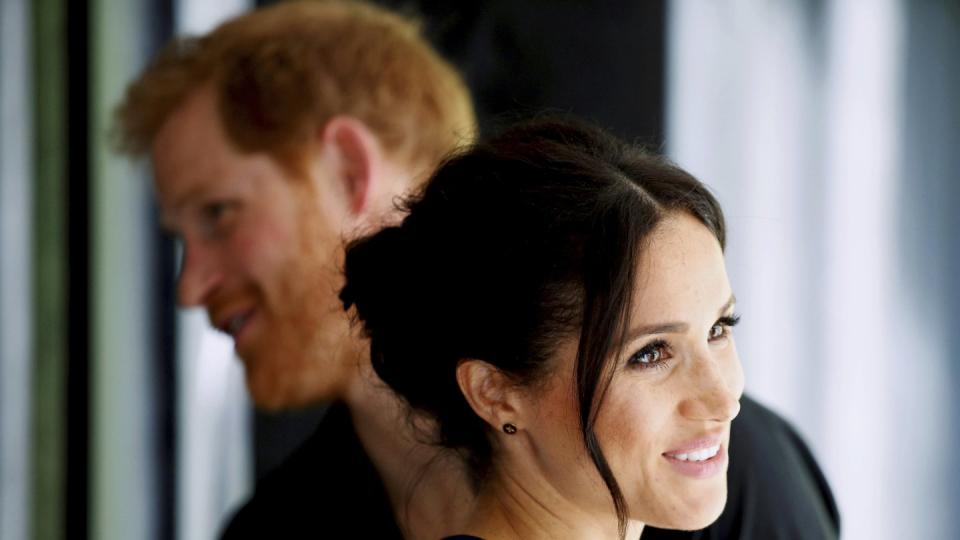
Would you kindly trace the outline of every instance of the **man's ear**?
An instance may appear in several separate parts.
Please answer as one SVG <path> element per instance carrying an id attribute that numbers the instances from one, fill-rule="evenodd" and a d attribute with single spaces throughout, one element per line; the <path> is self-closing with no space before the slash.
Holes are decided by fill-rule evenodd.
<path id="1" fill-rule="evenodd" d="M 461 391 L 474 412 L 497 430 L 501 430 L 505 424 L 511 424 L 521 429 L 520 421 L 522 405 L 517 392 L 518 388 L 511 379 L 493 365 L 480 360 L 469 359 L 460 361 L 456 371 L 457 381 Z"/>
<path id="2" fill-rule="evenodd" d="M 376 182 L 379 176 L 383 156 L 379 141 L 370 129 L 362 122 L 355 118 L 347 116 L 335 116 L 326 123 L 320 135 L 325 150 L 334 158 L 335 172 L 350 213 L 355 217 L 361 215 L 371 206 L 377 189 Z"/>

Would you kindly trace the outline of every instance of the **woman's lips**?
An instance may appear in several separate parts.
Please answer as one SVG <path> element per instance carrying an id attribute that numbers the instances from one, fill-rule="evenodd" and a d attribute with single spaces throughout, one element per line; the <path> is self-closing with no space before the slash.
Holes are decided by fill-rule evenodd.
<path id="1" fill-rule="evenodd" d="M 686 476 L 697 478 L 707 478 L 712 477 L 725 471 L 728 459 L 726 445 L 719 444 L 719 447 L 704 447 L 686 452 L 669 452 L 662 455 L 676 471 Z"/>
<path id="2" fill-rule="evenodd" d="M 720 446 L 724 439 L 722 433 L 716 433 L 700 437 L 682 444 L 678 447 L 667 451 L 664 454 L 674 455 L 684 453 L 689 453 L 706 449 L 715 448 Z"/>

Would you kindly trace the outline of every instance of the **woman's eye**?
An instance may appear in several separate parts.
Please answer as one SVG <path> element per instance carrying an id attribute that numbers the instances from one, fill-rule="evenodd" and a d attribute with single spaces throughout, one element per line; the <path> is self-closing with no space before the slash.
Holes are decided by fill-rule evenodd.
<path id="1" fill-rule="evenodd" d="M 727 333 L 727 327 L 720 323 L 716 323 L 710 330 L 709 335 L 709 339 L 712 341 L 725 337 Z"/>
<path id="2" fill-rule="evenodd" d="M 644 347 L 632 355 L 628 361 L 629 365 L 638 367 L 643 369 L 653 367 L 662 367 L 670 357 L 667 345 L 664 341 L 656 341 Z"/>
<path id="3" fill-rule="evenodd" d="M 740 316 L 735 314 L 733 315 L 723 317 L 712 326 L 709 332 L 709 341 L 715 341 L 729 337 L 732 327 L 736 326 L 740 320 Z"/>

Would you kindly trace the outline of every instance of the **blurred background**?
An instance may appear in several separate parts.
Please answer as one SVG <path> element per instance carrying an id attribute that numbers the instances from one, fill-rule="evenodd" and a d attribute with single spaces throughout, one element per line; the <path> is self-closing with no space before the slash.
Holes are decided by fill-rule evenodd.
<path id="1" fill-rule="evenodd" d="M 788 418 L 806 438 L 829 478 L 840 506 L 844 538 L 956 538 L 960 525 L 960 468 L 951 451 L 960 435 L 960 224 L 960 0 L 646 0 L 548 0 L 456 2 L 380 2 L 423 19 L 428 36 L 462 71 L 474 92 L 483 131 L 544 107 L 584 115 L 628 138 L 662 150 L 713 188 L 725 207 L 730 231 L 728 264 L 743 320 L 737 336 L 749 393 Z M 213 539 L 223 520 L 250 492 L 253 482 L 310 433 L 323 408 L 271 416 L 251 411 L 230 341 L 210 331 L 203 313 L 173 308 L 177 249 L 158 229 L 147 167 L 112 155 L 107 136 L 111 111 L 128 83 L 165 41 L 175 34 L 202 32 L 257 3 L 243 0 L 3 0 L 0 6 L 0 538 Z"/>

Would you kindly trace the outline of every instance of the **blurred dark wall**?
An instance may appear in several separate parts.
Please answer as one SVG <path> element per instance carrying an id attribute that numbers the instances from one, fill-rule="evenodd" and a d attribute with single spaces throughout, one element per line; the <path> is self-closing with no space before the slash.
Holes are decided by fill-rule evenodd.
<path id="1" fill-rule="evenodd" d="M 546 109 L 571 113 L 593 120 L 625 137 L 659 145 L 663 136 L 665 2 L 556 0 L 494 1 L 457 4 L 454 9 L 449 2 L 428 0 L 418 3 L 403 1 L 385 1 L 381 3 L 405 13 L 422 14 L 427 35 L 444 54 L 459 67 L 474 95 L 482 133 L 488 134 L 495 128 L 511 121 Z"/>

